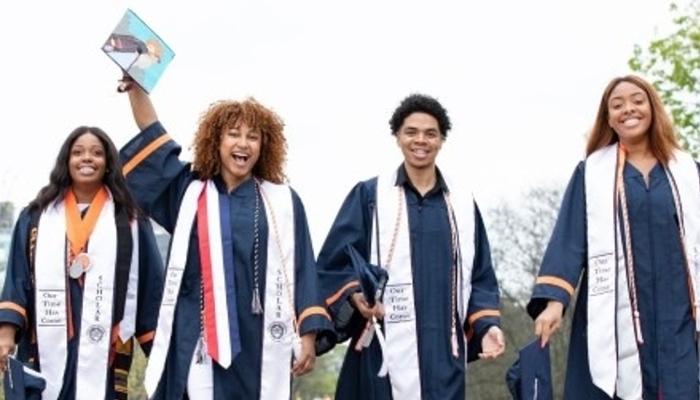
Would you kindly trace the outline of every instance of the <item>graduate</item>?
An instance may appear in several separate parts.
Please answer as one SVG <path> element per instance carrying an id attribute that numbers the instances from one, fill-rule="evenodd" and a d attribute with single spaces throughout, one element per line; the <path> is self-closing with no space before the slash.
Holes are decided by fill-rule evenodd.
<path id="1" fill-rule="evenodd" d="M 163 265 L 150 222 L 130 196 L 123 176 L 118 152 L 111 139 L 100 128 L 81 126 L 68 135 L 60 149 L 48 183 L 21 212 L 14 228 L 4 287 L 0 301 L 0 369 L 4 370 L 17 342 L 16 360 L 40 372 L 46 383 L 42 399 L 127 399 L 127 380 L 135 338 L 147 355 L 150 351 L 163 287 Z"/>
<path id="2" fill-rule="evenodd" d="M 330 320 L 319 291 L 315 259 L 303 204 L 297 193 L 284 182 L 283 165 L 287 154 L 282 119 L 252 98 L 241 101 L 222 100 L 215 102 L 202 114 L 193 143 L 194 162 L 188 163 L 179 160 L 181 147 L 172 140 L 161 123 L 146 92 L 125 77 L 122 88 L 128 92 L 136 123 L 141 131 L 121 151 L 128 185 L 139 203 L 151 217 L 172 234 L 165 289 L 153 350 L 146 372 L 145 386 L 152 399 L 243 399 L 282 400 L 290 398 L 292 377 L 308 373 L 315 366 L 315 337 L 331 330 Z"/>
<path id="3" fill-rule="evenodd" d="M 561 325 L 563 313 L 568 308 L 580 281 L 573 318 L 564 394 L 565 400 L 640 399 L 698 399 L 697 307 L 700 240 L 700 178 L 697 164 L 691 155 L 681 150 L 674 127 L 658 94 L 651 84 L 636 76 L 625 76 L 612 79 L 603 92 L 594 126 L 589 135 L 585 159 L 577 165 L 565 192 L 558 218 L 545 254 L 527 310 L 535 320 L 535 332 L 545 345 Z"/>
<path id="4" fill-rule="evenodd" d="M 414 94 L 404 98 L 390 119 L 391 130 L 405 161 L 396 169 L 356 184 L 342 204 L 318 257 L 319 270 L 326 299 L 340 337 L 351 339 L 339 377 L 335 400 L 451 400 L 464 399 L 465 394 L 467 362 L 479 358 L 491 359 L 503 354 L 505 343 L 500 327 L 499 291 L 491 260 L 489 244 L 480 214 L 470 190 L 460 181 L 451 181 L 436 165 L 436 158 L 452 126 L 446 111 L 436 99 L 422 94 Z M 373 268 L 357 268 L 359 257 L 366 265 L 384 268 L 388 277 L 386 287 L 381 291 L 381 273 L 366 274 Z"/>

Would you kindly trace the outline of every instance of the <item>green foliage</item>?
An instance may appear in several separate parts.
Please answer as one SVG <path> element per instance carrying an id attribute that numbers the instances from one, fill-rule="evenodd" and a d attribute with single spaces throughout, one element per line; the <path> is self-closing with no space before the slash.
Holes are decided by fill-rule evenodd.
<path id="1" fill-rule="evenodd" d="M 641 73 L 655 85 L 675 123 L 681 144 L 696 157 L 700 151 L 700 100 L 698 96 L 700 89 L 700 7 L 699 1 L 691 0 L 683 9 L 674 3 L 670 8 L 673 18 L 673 30 L 667 36 L 655 38 L 646 48 L 635 44 L 632 58 L 627 62 L 633 71 Z"/>
<path id="2" fill-rule="evenodd" d="M 145 355 L 137 343 L 134 347 L 133 359 L 131 368 L 129 372 L 128 387 L 129 399 L 142 400 L 147 400 L 147 395 L 143 384 L 147 360 Z"/>
<path id="3" fill-rule="evenodd" d="M 292 390 L 294 400 L 332 399 L 335 392 L 337 379 L 347 347 L 345 344 L 337 346 L 329 352 L 321 356 L 316 358 L 316 363 L 313 372 L 295 379 L 294 378 Z"/>

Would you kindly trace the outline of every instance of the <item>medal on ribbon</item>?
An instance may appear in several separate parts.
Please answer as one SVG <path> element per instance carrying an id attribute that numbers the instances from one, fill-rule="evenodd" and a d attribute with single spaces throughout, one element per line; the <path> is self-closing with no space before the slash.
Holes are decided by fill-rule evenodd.
<path id="1" fill-rule="evenodd" d="M 90 269 L 91 265 L 91 261 L 89 255 L 86 253 L 79 253 L 73 260 L 69 268 L 69 276 L 74 279 L 77 279 L 82 276 L 83 273 Z"/>

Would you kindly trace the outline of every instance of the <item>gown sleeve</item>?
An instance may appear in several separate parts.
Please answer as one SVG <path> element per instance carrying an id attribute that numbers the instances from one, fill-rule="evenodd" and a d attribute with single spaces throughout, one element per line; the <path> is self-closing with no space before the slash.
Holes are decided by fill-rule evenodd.
<path id="1" fill-rule="evenodd" d="M 181 197 L 191 179 L 190 164 L 182 162 L 179 158 L 181 147 L 168 134 L 160 122 L 155 122 L 133 138 L 119 151 L 128 187 L 133 197 L 144 212 L 172 235 L 177 218 Z"/>
<path id="2" fill-rule="evenodd" d="M 374 191 L 376 187 L 376 178 L 369 181 L 358 183 L 349 193 L 340 208 L 322 247 L 318 257 L 318 266 L 323 295 L 330 312 L 339 341 L 343 341 L 353 336 L 363 328 L 364 320 L 360 314 L 355 310 L 349 301 L 349 297 L 360 290 L 359 282 L 348 254 L 345 247 L 352 246 L 366 260 L 370 259 L 369 254 L 369 242 L 371 238 L 369 232 L 371 224 L 371 210 L 374 206 Z"/>
<path id="3" fill-rule="evenodd" d="M 481 342 L 484 335 L 491 326 L 500 326 L 500 315 L 499 306 L 500 296 L 497 278 L 493 267 L 489 242 L 482 218 L 478 207 L 475 203 L 475 253 L 472 274 L 472 291 L 470 297 L 465 328 L 468 339 L 468 361 L 478 360 L 478 355 L 481 351 Z"/>
<path id="4" fill-rule="evenodd" d="M 331 329 L 330 320 L 319 289 L 319 283 L 314 253 L 304 206 L 298 194 L 292 191 L 293 198 L 295 226 L 295 263 L 296 267 L 295 276 L 295 305 L 298 318 L 299 335 L 314 331 L 318 334 L 324 334 Z"/>
<path id="5" fill-rule="evenodd" d="M 164 286 L 164 268 L 151 223 L 147 219 L 138 222 L 139 236 L 139 275 L 137 323 L 136 328 L 136 337 L 145 354 L 149 355 L 157 323 L 158 314 Z"/>
<path id="6" fill-rule="evenodd" d="M 567 308 L 587 262 L 587 241 L 584 162 L 580 162 L 566 188 L 553 232 L 545 252 L 530 300 L 527 306 L 528 313 L 534 319 L 542 312 L 550 300 L 560 301 Z"/>
<path id="7" fill-rule="evenodd" d="M 18 342 L 22 335 L 31 326 L 29 320 L 33 313 L 33 300 L 30 295 L 33 291 L 33 284 L 30 276 L 29 241 L 30 217 L 26 208 L 21 213 L 13 229 L 9 254 L 5 275 L 4 287 L 0 299 L 0 323 L 9 323 L 15 325 L 18 329 Z"/>

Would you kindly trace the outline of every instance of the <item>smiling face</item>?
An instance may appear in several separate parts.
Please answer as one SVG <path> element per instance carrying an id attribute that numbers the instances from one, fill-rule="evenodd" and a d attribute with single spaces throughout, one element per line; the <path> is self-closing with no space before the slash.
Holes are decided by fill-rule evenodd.
<path id="1" fill-rule="evenodd" d="M 434 168 L 436 158 L 441 148 L 444 138 L 440 132 L 437 120 L 429 114 L 421 112 L 415 112 L 406 117 L 400 129 L 396 134 L 397 143 L 403 153 L 406 169 L 419 169 Z"/>
<path id="2" fill-rule="evenodd" d="M 262 144 L 262 135 L 258 132 L 251 130 L 246 123 L 240 123 L 237 127 L 233 128 L 225 129 L 221 134 L 219 153 L 221 162 L 221 168 L 220 172 L 229 192 L 230 191 L 252 176 L 252 170 L 259 158 Z"/>
<path id="3" fill-rule="evenodd" d="M 107 157 L 105 147 L 98 137 L 90 132 L 86 132 L 77 138 L 71 146 L 68 164 L 69 171 L 72 186 L 82 192 L 88 192 L 99 189 L 102 185 L 104 176 L 106 172 Z"/>
<path id="4" fill-rule="evenodd" d="M 624 145 L 631 146 L 643 143 L 649 140 L 648 134 L 652 121 L 652 111 L 649 99 L 645 91 L 638 86 L 630 82 L 622 81 L 612 90 L 608 103 L 608 122 L 611 128 L 617 133 L 620 142 Z"/>

